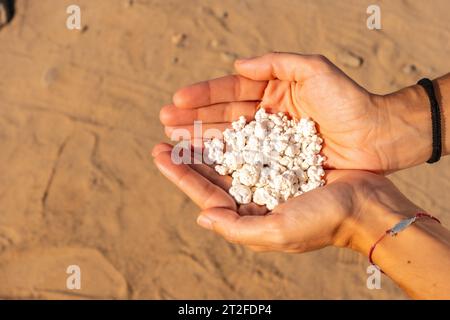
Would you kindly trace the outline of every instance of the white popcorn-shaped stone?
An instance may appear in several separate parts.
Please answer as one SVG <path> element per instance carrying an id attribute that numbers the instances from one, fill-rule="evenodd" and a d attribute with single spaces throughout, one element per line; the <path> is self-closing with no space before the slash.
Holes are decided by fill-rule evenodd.
<path id="1" fill-rule="evenodd" d="M 260 171 L 260 167 L 247 164 L 244 164 L 241 169 L 238 169 L 236 178 L 239 179 L 240 183 L 246 186 L 247 186 L 251 187 L 255 185 L 259 179 Z"/>
<path id="2" fill-rule="evenodd" d="M 244 116 L 240 116 L 238 120 L 234 122 L 232 122 L 232 128 L 236 131 L 242 130 L 244 127 L 246 123 L 246 120 Z"/>
<path id="3" fill-rule="evenodd" d="M 235 140 L 236 142 L 234 148 L 239 150 L 244 148 L 246 144 L 246 138 L 243 132 L 237 132 L 235 136 Z"/>
<path id="4" fill-rule="evenodd" d="M 294 142 L 301 143 L 303 140 L 303 135 L 300 133 L 295 133 L 292 138 Z"/>
<path id="5" fill-rule="evenodd" d="M 316 180 L 320 181 L 321 179 L 325 174 L 325 173 L 322 167 L 314 166 L 308 168 L 307 173 L 308 177 L 312 180 Z"/>
<path id="6" fill-rule="evenodd" d="M 317 155 L 313 154 L 308 154 L 304 161 L 308 167 L 310 166 L 314 166 L 321 165 L 321 159 L 323 158 L 319 158 Z"/>
<path id="7" fill-rule="evenodd" d="M 275 150 L 280 153 L 284 152 L 288 145 L 286 142 L 279 140 L 277 141 L 275 141 L 274 146 Z"/>
<path id="8" fill-rule="evenodd" d="M 279 116 L 275 115 L 272 117 L 271 118 L 271 119 L 276 126 L 280 126 L 283 125 L 283 121 L 282 120 Z"/>
<path id="9" fill-rule="evenodd" d="M 205 148 L 207 151 L 206 153 L 207 157 L 211 162 L 216 163 L 222 163 L 223 159 L 223 151 L 224 145 L 222 141 L 216 138 L 215 138 L 210 141 L 206 141 L 205 144 Z"/>
<path id="10" fill-rule="evenodd" d="M 270 196 L 270 195 L 265 188 L 261 187 L 260 188 L 256 188 L 256 189 L 253 194 L 253 202 L 254 202 L 259 205 L 266 205 L 267 199 L 272 196 Z"/>
<path id="11" fill-rule="evenodd" d="M 273 149 L 273 147 L 271 143 L 268 142 L 270 141 L 265 141 L 262 146 L 261 151 L 266 154 L 270 154 Z"/>
<path id="12" fill-rule="evenodd" d="M 265 205 L 269 210 L 273 210 L 279 203 L 278 199 L 272 195 L 271 194 L 268 190 L 267 188 L 257 188 L 254 193 L 253 196 L 253 202 L 260 205 Z"/>
<path id="13" fill-rule="evenodd" d="M 263 167 L 261 170 L 258 182 L 254 185 L 257 187 L 262 187 L 270 183 L 270 177 L 271 169 L 268 167 Z"/>
<path id="14" fill-rule="evenodd" d="M 314 122 L 309 119 L 305 118 L 302 118 L 297 125 L 297 132 L 301 133 L 304 137 L 307 137 L 315 134 L 316 132 L 316 130 Z"/>
<path id="15" fill-rule="evenodd" d="M 242 155 L 237 152 L 227 152 L 224 154 L 223 165 L 229 168 L 229 170 L 233 171 L 238 169 L 242 166 L 243 162 L 243 160 Z"/>
<path id="16" fill-rule="evenodd" d="M 250 188 L 246 186 L 239 184 L 235 184 L 229 189 L 229 193 L 233 196 L 237 203 L 242 204 L 247 204 L 251 202 L 252 198 L 252 192 Z"/>
<path id="17" fill-rule="evenodd" d="M 228 128 L 224 130 L 223 133 L 224 140 L 227 141 L 232 139 L 235 132 L 233 129 Z"/>
<path id="18" fill-rule="evenodd" d="M 266 121 L 267 128 L 269 129 L 273 129 L 275 127 L 275 123 L 269 119 L 264 121 Z"/>
<path id="19" fill-rule="evenodd" d="M 298 179 L 299 184 L 301 185 L 307 182 L 308 178 L 308 177 L 307 173 L 300 168 L 301 169 L 294 170 Z"/>
<path id="20" fill-rule="evenodd" d="M 314 185 L 315 184 L 311 183 L 308 182 L 307 184 L 303 184 L 301 187 L 301 191 L 306 192 L 310 191 L 314 189 Z"/>
<path id="21" fill-rule="evenodd" d="M 299 153 L 299 147 L 295 144 L 289 144 L 284 151 L 284 154 L 289 157 L 293 158 L 294 157 Z M 320 149 L 319 150 L 320 152 Z"/>
<path id="22" fill-rule="evenodd" d="M 286 183 L 293 184 L 297 182 L 298 180 L 298 178 L 294 171 L 286 171 L 281 175 L 284 181 L 286 181 Z"/>
<path id="23" fill-rule="evenodd" d="M 291 199 L 293 192 L 292 194 L 292 189 L 287 189 L 285 190 L 280 190 L 279 194 L 281 198 L 283 201 L 287 201 L 290 197 Z"/>
<path id="24" fill-rule="evenodd" d="M 264 108 L 261 108 L 256 112 L 255 117 L 256 122 L 259 122 L 268 118 L 268 114 L 266 112 Z"/>
<path id="25" fill-rule="evenodd" d="M 254 129 L 254 133 L 255 137 L 259 139 L 259 140 L 263 140 L 266 138 L 267 134 L 267 129 L 265 124 L 263 123 L 265 122 L 257 122 Z"/>
<path id="26" fill-rule="evenodd" d="M 253 136 L 253 134 L 255 127 L 256 123 L 254 122 L 250 122 L 252 123 L 247 124 L 242 131 L 245 135 L 249 137 L 249 136 Z"/>
<path id="27" fill-rule="evenodd" d="M 246 149 L 253 150 L 258 150 L 260 146 L 260 140 L 255 136 L 250 136 L 247 141 Z"/>
<path id="28" fill-rule="evenodd" d="M 279 163 L 284 166 L 288 168 L 292 168 L 294 164 L 293 159 L 290 157 L 280 157 L 279 159 Z"/>
<path id="29" fill-rule="evenodd" d="M 242 152 L 244 163 L 254 163 L 254 159 L 257 152 L 258 151 L 248 150 L 243 150 Z"/>
<path id="30" fill-rule="evenodd" d="M 217 172 L 221 175 L 227 175 L 229 172 L 228 168 L 224 166 L 220 165 L 216 165 L 215 168 L 216 172 Z"/>

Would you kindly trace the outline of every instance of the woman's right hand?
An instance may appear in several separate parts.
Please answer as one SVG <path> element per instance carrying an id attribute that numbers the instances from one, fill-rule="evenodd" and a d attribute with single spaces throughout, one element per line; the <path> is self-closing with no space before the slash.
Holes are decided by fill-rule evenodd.
<path id="1" fill-rule="evenodd" d="M 216 128 L 222 130 L 242 114 L 252 120 L 258 106 L 266 108 L 273 112 L 284 111 L 294 117 L 309 116 L 318 124 L 320 132 L 324 139 L 323 153 L 327 158 L 326 167 L 333 169 L 362 169 L 377 172 L 389 172 L 425 162 L 431 153 L 431 124 L 429 113 L 427 97 L 421 88 L 413 87 L 393 95 L 383 96 L 372 94 L 357 84 L 323 56 L 280 53 L 271 53 L 260 57 L 235 61 L 235 66 L 239 75 L 232 75 L 199 83 L 182 88 L 175 93 L 172 104 L 161 109 L 160 117 L 169 137 L 175 128 L 185 128 L 193 132 L 193 120 L 203 120 L 203 129 Z"/>

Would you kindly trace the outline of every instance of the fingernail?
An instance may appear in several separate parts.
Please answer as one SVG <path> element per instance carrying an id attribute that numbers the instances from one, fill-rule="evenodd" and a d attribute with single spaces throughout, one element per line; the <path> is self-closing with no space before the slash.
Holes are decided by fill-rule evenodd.
<path id="1" fill-rule="evenodd" d="M 197 223 L 202 227 L 207 229 L 210 230 L 212 229 L 212 220 L 208 217 L 204 215 L 200 215 L 197 219 Z"/>

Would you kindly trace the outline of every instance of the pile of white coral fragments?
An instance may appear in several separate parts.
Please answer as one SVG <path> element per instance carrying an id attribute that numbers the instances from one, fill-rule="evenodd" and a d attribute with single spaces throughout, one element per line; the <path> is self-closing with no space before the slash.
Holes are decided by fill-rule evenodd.
<path id="1" fill-rule="evenodd" d="M 322 146 L 322 138 L 318 136 L 314 121 L 305 117 L 298 121 L 288 118 L 284 113 L 270 114 L 266 113 L 265 109 L 261 108 L 255 113 L 255 119 L 247 124 L 245 117 L 241 116 L 238 120 L 232 123 L 232 128 L 226 129 L 223 133 L 223 140 L 215 138 L 205 142 L 206 154 L 209 161 L 215 165 L 215 170 L 221 175 L 232 175 L 232 185 L 229 192 L 239 204 L 245 204 L 253 202 L 259 205 L 264 205 L 270 210 L 291 198 L 324 185 L 323 177 L 325 173 L 322 167 L 325 158 L 320 153 Z"/>

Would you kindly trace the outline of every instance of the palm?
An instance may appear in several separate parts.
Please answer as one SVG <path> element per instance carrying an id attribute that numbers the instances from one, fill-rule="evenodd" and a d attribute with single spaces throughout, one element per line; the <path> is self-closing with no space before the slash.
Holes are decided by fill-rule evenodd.
<path id="1" fill-rule="evenodd" d="M 378 119 L 378 108 L 373 104 L 374 96 L 359 86 L 332 64 L 324 61 L 320 63 L 314 62 L 309 71 L 310 75 L 299 78 L 295 75 L 287 76 L 282 80 L 272 75 L 265 76 L 263 71 L 259 73 L 246 73 L 246 70 L 237 70 L 252 79 L 241 76 L 229 76 L 200 83 L 180 89 L 174 97 L 174 105 L 164 107 L 161 111 L 161 120 L 166 129 L 166 133 L 170 136 L 175 128 L 185 128 L 189 130 L 193 136 L 193 121 L 198 120 L 203 121 L 203 131 L 213 128 L 223 130 L 242 114 L 250 121 L 259 106 L 266 108 L 273 112 L 283 111 L 296 118 L 308 116 L 317 122 L 324 141 L 323 153 L 327 158 L 326 166 L 330 168 L 347 169 L 363 169 L 377 171 L 383 171 L 383 165 L 375 149 L 376 143 L 375 129 Z"/>
<path id="2" fill-rule="evenodd" d="M 268 250 L 278 250 L 298 252 L 320 248 L 333 243 L 334 237 L 343 221 L 350 215 L 354 213 L 353 203 L 354 189 L 348 185 L 368 173 L 364 173 L 348 171 L 336 171 L 332 170 L 327 172 L 327 185 L 291 199 L 277 207 L 270 215 L 266 208 L 254 204 L 242 205 L 238 207 L 227 191 L 231 184 L 230 177 L 220 176 L 211 168 L 203 164 L 193 165 L 182 164 L 176 166 L 171 159 L 171 146 L 162 143 L 154 148 L 155 162 L 160 171 L 174 183 L 204 210 L 215 211 L 215 214 L 228 215 L 229 225 L 225 224 L 219 232 L 232 242 L 239 242 L 241 238 L 240 230 L 250 224 L 252 232 L 265 235 L 263 239 L 259 237 L 255 239 L 253 247 L 257 249 Z M 252 245 L 252 239 L 247 239 L 246 244 Z"/>
<path id="3" fill-rule="evenodd" d="M 379 170 L 382 166 L 373 144 L 368 142 L 372 138 L 372 133 L 377 124 L 377 109 L 371 102 L 370 94 L 336 69 L 335 73 L 321 74 L 305 81 L 301 84 L 297 82 L 274 80 L 269 80 L 259 106 L 276 111 L 288 112 L 292 117 L 298 118 L 308 116 L 317 122 L 320 127 L 320 132 L 325 141 L 323 152 L 328 158 L 327 164 L 328 168 L 351 169 L 360 169 Z"/>

